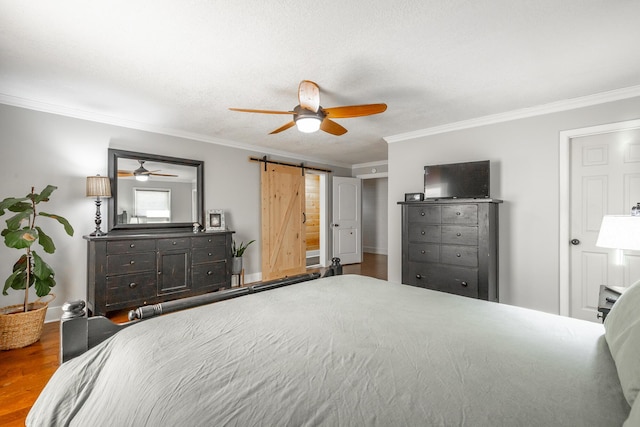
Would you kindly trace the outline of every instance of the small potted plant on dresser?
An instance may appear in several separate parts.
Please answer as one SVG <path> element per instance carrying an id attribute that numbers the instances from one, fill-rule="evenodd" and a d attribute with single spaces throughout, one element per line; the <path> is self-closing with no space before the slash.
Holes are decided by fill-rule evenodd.
<path id="1" fill-rule="evenodd" d="M 0 350 L 6 350 L 28 346 L 39 340 L 41 335 L 48 304 L 55 297 L 49 292 L 56 284 L 53 270 L 31 246 L 37 241 L 45 252 L 51 254 L 55 252 L 55 246 L 50 236 L 44 232 L 40 226 L 36 224 L 36 218 L 46 217 L 59 222 L 69 236 L 73 236 L 74 230 L 67 220 L 60 216 L 36 210 L 39 204 L 48 201 L 51 194 L 57 187 L 48 185 L 38 194 L 31 187 L 31 192 L 22 198 L 8 197 L 0 202 L 0 217 L 9 211 L 14 215 L 6 220 L 6 228 L 2 230 L 1 234 L 7 247 L 25 251 L 13 266 L 13 271 L 5 281 L 2 295 L 8 295 L 9 288 L 24 291 L 24 303 L 0 308 Z M 29 289 L 34 285 L 38 298 L 35 302 L 29 303 Z M 47 302 L 42 299 L 47 296 L 52 297 Z"/>
<path id="2" fill-rule="evenodd" d="M 243 260 L 242 258 L 244 253 L 247 248 L 251 243 L 255 242 L 255 240 L 250 241 L 245 245 L 243 241 L 238 247 L 236 244 L 235 239 L 232 243 L 232 255 L 231 274 L 238 275 L 242 273 L 243 267 Z"/>

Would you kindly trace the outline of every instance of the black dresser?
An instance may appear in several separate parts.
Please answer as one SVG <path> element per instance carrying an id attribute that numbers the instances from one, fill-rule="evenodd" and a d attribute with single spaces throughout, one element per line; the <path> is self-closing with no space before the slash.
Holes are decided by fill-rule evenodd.
<path id="1" fill-rule="evenodd" d="M 88 242 L 87 270 L 88 274 L 88 307 L 92 315 L 104 315 L 108 312 L 192 296 L 230 287 L 231 281 L 230 265 L 231 255 L 232 231 L 205 233 L 180 232 L 139 234 L 118 234 L 114 233 L 99 237 L 83 236 Z"/>
<path id="2" fill-rule="evenodd" d="M 503 201 L 494 199 L 442 199 L 433 201 L 399 202 L 402 207 L 402 283 L 490 301 L 498 301 L 498 206 Z"/>

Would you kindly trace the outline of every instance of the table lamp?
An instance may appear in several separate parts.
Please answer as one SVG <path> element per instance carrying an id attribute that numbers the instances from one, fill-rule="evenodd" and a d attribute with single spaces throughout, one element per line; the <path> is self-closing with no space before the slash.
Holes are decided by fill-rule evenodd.
<path id="1" fill-rule="evenodd" d="M 604 215 L 597 241 L 596 246 L 608 248 L 612 248 L 624 250 L 640 250 L 640 216 L 628 215 Z"/>
<path id="2" fill-rule="evenodd" d="M 95 197 L 96 209 L 96 215 L 95 220 L 96 228 L 94 232 L 89 235 L 91 236 L 101 236 L 107 234 L 101 230 L 101 213 L 100 209 L 101 203 L 101 197 L 106 198 L 111 197 L 110 181 L 108 177 L 97 175 L 95 176 L 88 176 L 86 180 L 86 197 Z"/>

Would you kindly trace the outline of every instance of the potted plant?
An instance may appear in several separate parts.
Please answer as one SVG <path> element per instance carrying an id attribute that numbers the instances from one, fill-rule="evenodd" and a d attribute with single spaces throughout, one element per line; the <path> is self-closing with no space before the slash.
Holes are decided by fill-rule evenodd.
<path id="1" fill-rule="evenodd" d="M 232 243 L 232 257 L 231 274 L 241 274 L 243 268 L 242 257 L 245 251 L 249 245 L 255 241 L 254 239 L 250 241 L 245 245 L 243 241 L 237 248 L 235 240 Z"/>
<path id="2" fill-rule="evenodd" d="M 58 187 L 47 185 L 40 194 L 35 193 L 32 186 L 31 192 L 22 198 L 8 197 L 0 202 L 0 217 L 8 211 L 14 214 L 6 220 L 6 227 L 1 233 L 7 247 L 25 251 L 13 266 L 12 274 L 6 279 L 3 289 L 3 295 L 8 295 L 9 288 L 24 291 L 24 303 L 0 309 L 0 350 L 24 347 L 39 340 L 44 322 L 47 306 L 50 301 L 45 302 L 41 299 L 50 294 L 50 289 L 56 285 L 54 271 L 31 246 L 37 242 L 46 253 L 53 254 L 56 248 L 53 241 L 36 222 L 37 217 L 46 217 L 58 221 L 69 236 L 73 236 L 74 230 L 67 220 L 60 216 L 36 210 L 39 204 L 48 201 L 51 193 Z M 29 289 L 34 286 L 39 300 L 29 304 Z"/>

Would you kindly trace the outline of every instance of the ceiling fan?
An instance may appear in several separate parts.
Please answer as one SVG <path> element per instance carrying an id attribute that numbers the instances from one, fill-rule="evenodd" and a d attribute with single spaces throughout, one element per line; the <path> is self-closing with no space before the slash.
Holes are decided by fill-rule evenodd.
<path id="1" fill-rule="evenodd" d="M 230 108 L 229 109 L 233 111 L 269 114 L 292 114 L 294 119 L 290 122 L 274 130 L 269 134 L 275 134 L 291 128 L 295 125 L 301 132 L 310 133 L 321 130 L 334 135 L 344 135 L 348 130 L 331 119 L 359 117 L 377 114 L 383 112 L 387 109 L 387 105 L 383 103 L 375 104 L 369 104 L 324 108 L 320 106 L 319 99 L 319 86 L 313 82 L 308 80 L 304 80 L 300 82 L 298 93 L 299 104 L 290 111 L 282 111 Z"/>
<path id="2" fill-rule="evenodd" d="M 133 171 L 118 170 L 118 177 L 128 177 L 133 176 L 136 180 L 141 181 L 147 181 L 150 175 L 157 176 L 174 177 L 178 177 L 178 175 L 170 174 L 165 174 L 157 173 L 161 170 L 148 171 L 144 166 L 145 160 L 136 160 L 140 163 L 140 167 Z"/>

